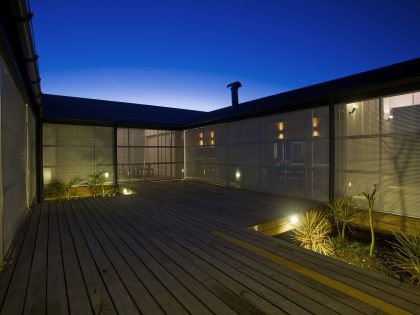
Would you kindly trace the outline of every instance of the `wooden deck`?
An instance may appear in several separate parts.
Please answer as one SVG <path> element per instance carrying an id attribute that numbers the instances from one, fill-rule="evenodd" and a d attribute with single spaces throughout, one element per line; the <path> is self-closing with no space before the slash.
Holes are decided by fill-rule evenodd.
<path id="1" fill-rule="evenodd" d="M 14 251 L 0 277 L 0 300 L 1 314 L 139 314 L 338 314 L 383 314 L 388 312 L 398 314 L 420 314 L 420 290 L 398 282 L 293 246 L 278 239 L 247 229 L 250 225 L 271 220 L 309 206 L 302 200 L 296 200 L 214 186 L 195 182 L 175 181 L 143 184 L 136 195 L 55 203 L 51 202 L 38 205 L 26 217 L 15 243 Z"/>

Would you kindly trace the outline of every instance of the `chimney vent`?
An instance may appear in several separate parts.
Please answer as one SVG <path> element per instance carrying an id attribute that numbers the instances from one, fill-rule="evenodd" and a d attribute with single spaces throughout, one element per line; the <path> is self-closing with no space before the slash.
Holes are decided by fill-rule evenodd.
<path id="1" fill-rule="evenodd" d="M 239 103 L 238 100 L 238 89 L 242 86 L 240 82 L 238 81 L 226 85 L 228 86 L 226 87 L 231 89 L 232 106 L 233 110 L 237 109 Z"/>

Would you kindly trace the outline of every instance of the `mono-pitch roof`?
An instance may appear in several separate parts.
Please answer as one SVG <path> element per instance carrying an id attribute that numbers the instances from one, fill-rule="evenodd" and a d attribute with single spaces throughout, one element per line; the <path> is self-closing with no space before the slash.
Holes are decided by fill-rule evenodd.
<path id="1" fill-rule="evenodd" d="M 242 103 L 235 110 L 230 106 L 209 112 L 204 112 L 155 106 L 80 98 L 45 94 L 43 98 L 44 112 L 44 121 L 57 122 L 63 123 L 67 122 L 124 126 L 138 126 L 154 128 L 164 128 L 183 129 L 241 119 L 312 107 L 334 104 L 342 102 L 350 102 L 384 95 L 395 94 L 413 90 L 420 90 L 420 58 L 411 60 L 357 74 L 270 96 Z"/>
<path id="2" fill-rule="evenodd" d="M 157 106 L 129 103 L 101 100 L 74 97 L 44 94 L 43 97 L 43 120 L 46 122 L 69 123 L 105 125 L 128 126 L 141 126 L 147 128 L 180 128 L 188 122 L 193 120 L 205 112 Z"/>

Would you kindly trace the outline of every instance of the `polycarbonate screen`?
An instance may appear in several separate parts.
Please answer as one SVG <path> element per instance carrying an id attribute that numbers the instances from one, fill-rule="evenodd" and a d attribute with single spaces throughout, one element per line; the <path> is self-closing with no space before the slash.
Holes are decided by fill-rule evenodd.
<path id="1" fill-rule="evenodd" d="M 174 179 L 183 177 L 183 164 L 184 160 L 183 155 L 183 131 L 155 130 L 131 128 L 117 128 L 117 150 L 118 172 L 118 181 L 123 182 L 128 182 L 157 180 Z"/>
<path id="2" fill-rule="evenodd" d="M 329 190 L 329 131 L 328 106 L 318 108 L 238 121 L 189 130 L 185 131 L 186 151 L 186 177 L 227 185 L 284 195 L 320 200 L 327 200 Z"/>
<path id="3" fill-rule="evenodd" d="M 419 138 L 420 130 L 420 92 L 410 93 L 346 104 L 336 105 L 336 169 L 335 173 L 336 181 L 335 189 L 337 194 L 348 195 L 356 206 L 367 208 L 367 203 L 361 192 L 371 192 L 375 184 L 377 188 L 376 210 L 405 216 L 420 217 L 420 142 Z"/>

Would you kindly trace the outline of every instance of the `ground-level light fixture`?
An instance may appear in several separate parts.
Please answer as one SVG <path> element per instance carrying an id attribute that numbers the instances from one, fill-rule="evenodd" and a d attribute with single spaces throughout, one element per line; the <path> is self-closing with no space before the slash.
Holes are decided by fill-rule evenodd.
<path id="1" fill-rule="evenodd" d="M 289 220 L 292 225 L 296 225 L 299 221 L 299 219 L 297 215 L 293 215 L 289 217 Z"/>
<path id="2" fill-rule="evenodd" d="M 239 170 L 237 170 L 235 174 L 236 181 L 237 179 L 238 181 L 241 177 L 241 174 Z"/>
<path id="3" fill-rule="evenodd" d="M 123 188 L 122 192 L 124 195 L 128 195 L 130 193 L 128 189 L 127 188 Z"/>

